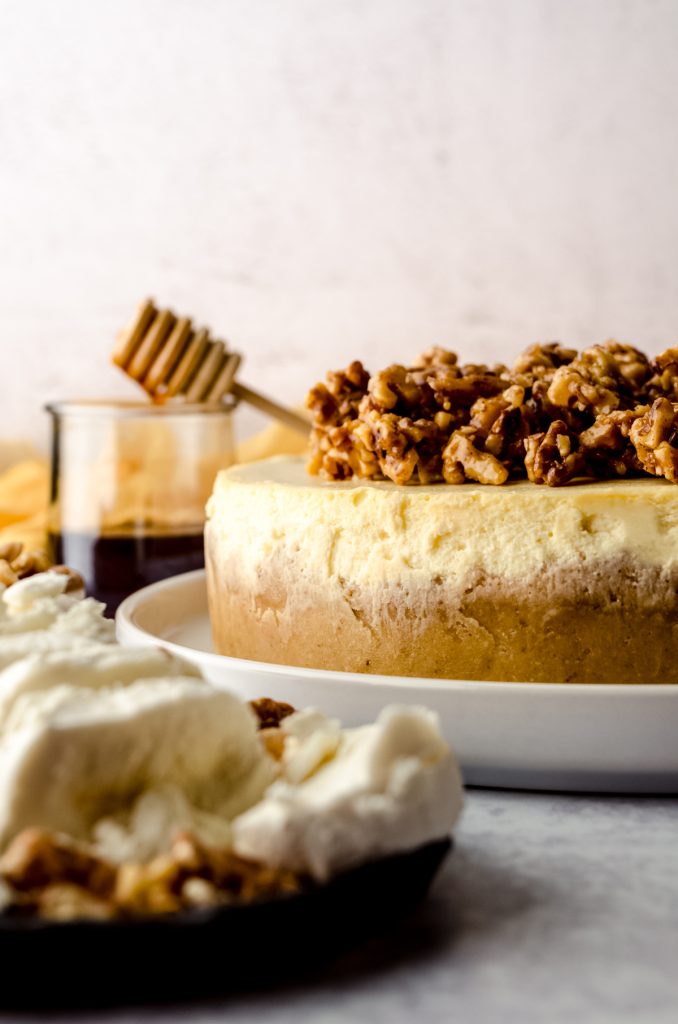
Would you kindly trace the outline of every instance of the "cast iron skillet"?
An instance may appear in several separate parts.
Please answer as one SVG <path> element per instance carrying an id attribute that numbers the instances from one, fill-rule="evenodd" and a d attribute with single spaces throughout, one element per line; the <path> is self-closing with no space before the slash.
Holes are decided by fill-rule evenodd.
<path id="1" fill-rule="evenodd" d="M 8 913 L 0 914 L 0 1007 L 17 1006 L 111 1005 L 123 1002 L 199 997 L 285 980 L 315 967 L 383 932 L 423 898 L 452 844 L 447 838 L 404 853 L 384 858 L 340 874 L 328 883 L 297 894 L 255 904 L 196 910 L 161 917 L 114 921 L 79 921 L 56 923 Z"/>

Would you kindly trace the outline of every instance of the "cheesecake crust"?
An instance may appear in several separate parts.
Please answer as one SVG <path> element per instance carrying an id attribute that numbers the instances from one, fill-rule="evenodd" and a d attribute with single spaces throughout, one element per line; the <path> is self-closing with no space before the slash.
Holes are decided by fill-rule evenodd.
<path id="1" fill-rule="evenodd" d="M 215 650 L 236 657 L 306 667 L 372 674 L 495 681 L 623 684 L 678 683 L 676 598 L 678 575 L 628 561 L 620 565 L 604 561 L 567 570 L 547 570 L 508 589 L 503 578 L 479 574 L 461 590 L 439 576 L 426 585 L 395 583 L 369 587 L 342 579 L 313 581 L 300 565 L 275 559 L 258 572 L 255 591 L 247 582 L 249 573 L 236 556 L 223 558 L 211 543 L 206 554 L 212 568 L 208 578 Z"/>

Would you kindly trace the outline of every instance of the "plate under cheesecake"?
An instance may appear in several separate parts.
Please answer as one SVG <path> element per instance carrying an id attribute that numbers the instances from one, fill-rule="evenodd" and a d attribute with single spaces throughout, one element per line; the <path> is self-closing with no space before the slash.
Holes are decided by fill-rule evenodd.
<path id="1" fill-rule="evenodd" d="M 395 676 L 382 676 L 304 668 L 223 656 L 214 651 L 208 612 L 205 573 L 198 571 L 154 584 L 128 598 L 120 607 L 116 621 L 118 639 L 125 645 L 161 646 L 197 665 L 208 680 L 251 700 L 264 694 L 300 706 L 319 706 L 352 727 L 371 721 L 387 703 L 423 704 L 439 713 L 443 735 L 454 747 L 467 785 L 554 790 L 651 793 L 678 793 L 678 687 L 647 683 L 643 685 L 534 684 Z"/>

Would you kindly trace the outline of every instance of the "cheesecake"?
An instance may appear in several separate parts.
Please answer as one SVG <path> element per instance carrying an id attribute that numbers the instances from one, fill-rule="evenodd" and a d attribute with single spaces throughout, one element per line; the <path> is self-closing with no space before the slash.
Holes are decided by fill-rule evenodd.
<path id="1" fill-rule="evenodd" d="M 303 458 L 284 457 L 233 467 L 219 474 L 207 509 L 206 556 L 209 602 L 215 649 L 229 656 L 298 666 L 366 673 L 459 679 L 593 683 L 678 683 L 678 598 L 678 491 L 666 479 L 643 478 L 604 480 L 551 489 L 523 479 L 492 488 L 478 483 L 400 486 L 389 481 L 353 478 L 339 482 L 309 476 Z"/>
<path id="2" fill-rule="evenodd" d="M 564 683 L 678 683 L 675 658 L 678 564 L 678 346 L 651 359 L 632 346 L 611 341 L 579 352 L 556 343 L 532 345 L 508 365 L 459 364 L 455 352 L 432 347 L 408 367 L 396 364 L 371 375 L 358 360 L 311 389 L 306 402 L 313 415 L 308 461 L 287 458 L 238 467 L 219 474 L 208 508 L 205 557 L 215 648 L 223 654 L 290 665 L 401 676 Z"/>

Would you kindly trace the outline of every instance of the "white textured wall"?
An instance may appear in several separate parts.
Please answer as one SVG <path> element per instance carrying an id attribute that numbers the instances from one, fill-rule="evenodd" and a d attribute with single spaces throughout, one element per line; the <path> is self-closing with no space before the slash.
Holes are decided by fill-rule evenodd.
<path id="1" fill-rule="evenodd" d="M 50 397 L 128 391 L 106 363 L 112 337 L 140 297 L 150 294 L 215 326 L 248 354 L 245 377 L 293 401 L 327 367 L 361 354 L 372 367 L 417 351 L 431 342 L 450 342 L 468 356 L 502 356 L 532 339 L 557 337 L 584 344 L 613 334 L 657 349 L 678 335 L 678 2 L 672 0 L 88 0 L 0 0 L 0 345 L 5 369 L 0 434 L 42 436 L 41 401 Z"/>

